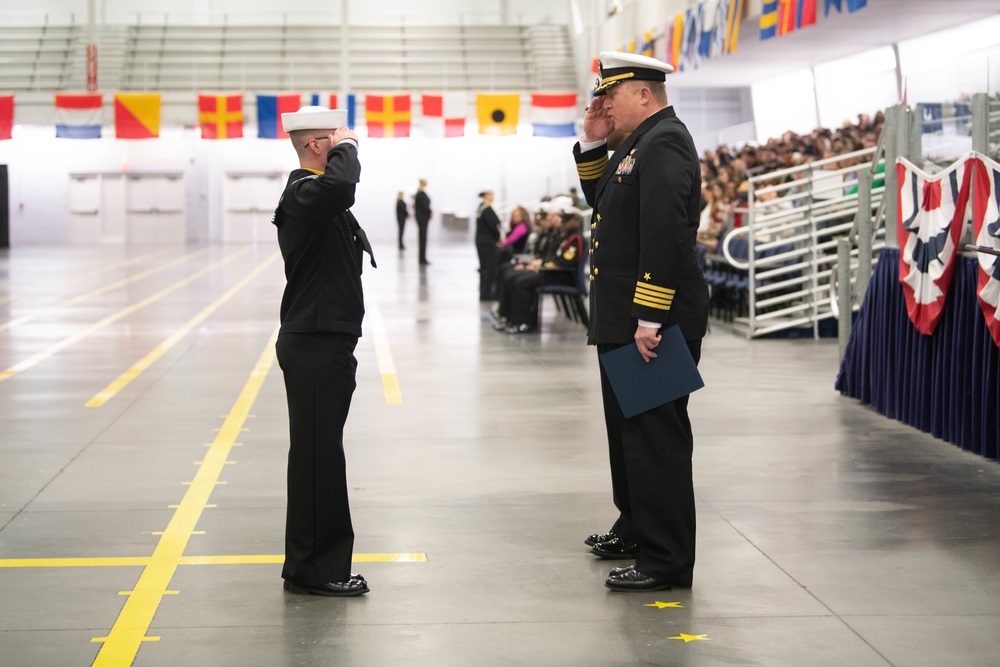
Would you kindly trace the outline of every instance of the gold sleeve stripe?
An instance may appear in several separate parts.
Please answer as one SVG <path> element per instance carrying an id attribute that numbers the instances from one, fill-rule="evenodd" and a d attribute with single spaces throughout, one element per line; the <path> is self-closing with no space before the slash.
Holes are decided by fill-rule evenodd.
<path id="1" fill-rule="evenodd" d="M 661 287 L 647 283 L 637 281 L 637 290 L 644 290 L 651 293 L 658 293 L 662 295 L 674 295 L 677 291 L 673 289 Z"/>
<path id="2" fill-rule="evenodd" d="M 664 298 L 659 298 L 651 296 L 638 292 L 634 295 L 634 299 L 640 299 L 650 303 L 656 303 L 668 306 L 672 304 L 672 297 Z"/>
<path id="3" fill-rule="evenodd" d="M 637 297 L 633 300 L 636 304 L 649 307 L 660 310 L 669 311 L 670 309 L 670 302 L 665 305 L 658 303 L 651 302 L 642 300 Z"/>
<path id="4" fill-rule="evenodd" d="M 608 162 L 607 155 L 599 159 L 591 162 L 581 163 L 577 165 L 578 176 L 583 179 L 590 180 L 601 177 Z"/>
<path id="5" fill-rule="evenodd" d="M 667 293 L 654 291 L 641 287 L 637 287 L 635 294 L 651 300 L 669 301 L 673 299 L 675 295 L 673 292 Z"/>

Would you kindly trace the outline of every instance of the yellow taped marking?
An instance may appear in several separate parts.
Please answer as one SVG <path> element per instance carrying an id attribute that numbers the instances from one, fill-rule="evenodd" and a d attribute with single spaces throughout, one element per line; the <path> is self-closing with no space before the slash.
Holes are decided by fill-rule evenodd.
<path id="1" fill-rule="evenodd" d="M 181 264 L 196 256 L 207 253 L 210 249 L 206 248 L 187 255 L 185 255 L 156 267 L 138 273 L 129 277 L 110 284 L 70 299 L 59 305 L 61 306 L 69 306 L 78 304 L 95 297 L 136 282 L 144 278 Z"/>
<path id="2" fill-rule="evenodd" d="M 163 592 L 166 595 L 179 595 L 180 591 L 176 590 L 168 590 Z M 118 594 L 120 596 L 127 596 L 133 594 L 134 591 L 119 591 Z"/>
<path id="3" fill-rule="evenodd" d="M 161 637 L 159 636 L 140 637 L 140 642 L 153 642 L 160 641 Z M 110 637 L 96 637 L 89 640 L 93 643 L 97 643 L 109 641 Z M 105 649 L 102 649 L 102 654 Z M 95 660 L 95 664 L 97 664 Z"/>
<path id="4" fill-rule="evenodd" d="M 106 265 L 102 265 L 92 271 L 82 274 L 82 277 L 88 277 L 92 275 L 102 275 L 108 273 L 163 256 L 175 252 L 175 248 L 164 249 L 137 256 L 114 264 Z M 187 258 L 206 253 L 210 249 L 202 249 L 187 255 Z"/>
<path id="5" fill-rule="evenodd" d="M 186 556 L 181 558 L 179 564 L 184 565 L 229 565 L 252 564 L 282 564 L 285 556 L 279 555 L 243 555 L 221 556 Z M 427 562 L 427 555 L 422 553 L 374 554 L 364 554 L 354 553 L 351 562 L 358 563 L 391 563 L 414 562 Z"/>
<path id="6" fill-rule="evenodd" d="M 98 567 L 121 566 L 144 566 L 149 562 L 149 557 L 99 557 L 95 558 L 43 558 L 21 559 L 0 559 L 0 568 L 33 568 L 66 567 Z"/>
<path id="7" fill-rule="evenodd" d="M 191 535 L 204 535 L 206 531 L 192 531 Z M 154 535 L 161 535 L 165 534 L 165 531 L 155 531 L 150 534 Z"/>
<path id="8" fill-rule="evenodd" d="M 194 281 L 213 270 L 233 260 L 240 255 L 251 250 L 250 246 L 206 267 L 169 287 L 164 289 L 89 326 L 79 332 L 12 366 L 0 374 L 0 383 L 16 374 L 34 366 L 38 363 L 52 357 L 59 352 L 86 338 L 97 331 L 131 314 Z"/>
<path id="9" fill-rule="evenodd" d="M 93 297 L 139 280 L 152 274 L 169 268 L 198 255 L 206 253 L 210 249 L 206 248 L 182 257 L 153 269 L 142 272 L 131 277 L 93 291 L 70 299 L 56 306 L 48 307 L 27 315 L 16 318 L 0 325 L 0 332 L 33 320 L 46 313 L 55 312 L 60 308 L 77 304 Z M 156 255 L 173 252 L 169 249 L 130 260 L 104 268 L 96 273 L 103 273 L 125 267 L 134 263 L 144 261 Z M 11 301 L 17 297 L 10 297 Z M 0 304 L 5 303 L 1 299 Z"/>
<path id="10" fill-rule="evenodd" d="M 117 394 L 132 381 L 159 359 L 196 327 L 247 285 L 280 256 L 276 252 L 235 285 L 189 320 L 169 337 L 160 343 L 135 364 L 86 402 L 85 407 L 100 407 Z"/>
<path id="11" fill-rule="evenodd" d="M 36 559 L 0 559 L 0 568 L 44 568 L 147 566 L 153 561 L 151 557 L 106 557 L 102 558 L 58 558 Z M 180 556 L 175 563 L 179 565 L 229 565 L 252 564 L 282 564 L 285 556 L 278 554 L 271 555 Z M 367 554 L 355 553 L 352 560 L 356 563 L 385 563 L 428 562 L 426 553 Z M 165 591 L 164 594 L 175 594 L 179 591 Z"/>
<path id="12" fill-rule="evenodd" d="M 258 395 L 267 374 L 274 362 L 274 347 L 277 337 L 276 328 L 257 362 L 206 457 L 181 501 L 142 572 L 132 593 L 126 601 L 94 662 L 94 667 L 108 667 L 132 664 L 164 594 L 204 509 L 210 506 L 207 501 L 221 473 L 233 442 Z"/>
<path id="13" fill-rule="evenodd" d="M 403 404 L 403 399 L 381 311 L 377 302 L 373 300 L 366 303 L 366 311 L 373 330 L 374 346 L 378 366 L 382 382 L 385 404 Z"/>

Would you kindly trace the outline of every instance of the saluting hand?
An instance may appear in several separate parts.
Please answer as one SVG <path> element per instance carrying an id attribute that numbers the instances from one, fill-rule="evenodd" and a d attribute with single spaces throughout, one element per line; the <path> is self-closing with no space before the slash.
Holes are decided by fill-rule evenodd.
<path id="1" fill-rule="evenodd" d="M 658 355 L 652 350 L 659 344 L 661 337 L 656 328 L 639 326 L 638 325 L 634 338 L 640 354 L 647 363 Z"/>
<path id="2" fill-rule="evenodd" d="M 613 131 L 615 126 L 613 120 L 608 116 L 604 106 L 605 95 L 593 97 L 588 109 L 583 122 L 584 134 L 585 141 L 599 141 L 608 137 Z"/>
<path id="3" fill-rule="evenodd" d="M 352 139 L 358 142 L 358 138 L 354 131 L 349 128 L 337 128 L 332 135 L 330 135 L 332 143 L 335 146 L 345 139 Z"/>

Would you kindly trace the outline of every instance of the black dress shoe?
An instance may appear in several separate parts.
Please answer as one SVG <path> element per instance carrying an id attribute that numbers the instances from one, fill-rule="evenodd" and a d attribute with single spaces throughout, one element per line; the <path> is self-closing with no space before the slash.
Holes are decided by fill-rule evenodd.
<path id="1" fill-rule="evenodd" d="M 535 332 L 535 328 L 531 325 L 522 323 L 523 324 L 510 324 L 506 329 L 507 334 L 529 334 Z"/>
<path id="2" fill-rule="evenodd" d="M 606 579 L 605 586 L 611 590 L 624 592 L 635 591 L 648 591 L 669 590 L 673 587 L 670 583 L 657 580 L 642 573 L 634 568 L 616 574 L 614 572 Z"/>
<path id="3" fill-rule="evenodd" d="M 284 581 L 284 590 L 294 594 L 340 597 L 360 596 L 370 591 L 363 576 L 352 574 L 348 580 L 332 582 L 316 585 L 299 585 L 289 581 Z"/>
<path id="4" fill-rule="evenodd" d="M 609 576 L 610 577 L 618 576 L 624 573 L 635 569 L 635 564 L 630 565 L 621 567 L 614 568 L 610 571 Z"/>
<path id="5" fill-rule="evenodd" d="M 590 534 L 585 540 L 585 544 L 589 546 L 593 546 L 597 544 L 610 541 L 616 538 L 617 536 L 612 530 L 605 534 Z"/>
<path id="6" fill-rule="evenodd" d="M 608 542 L 603 542 L 595 544 L 591 551 L 593 554 L 605 559 L 628 559 L 635 558 L 639 553 L 640 549 L 639 545 L 633 543 L 625 542 L 620 538 L 616 537 Z"/>

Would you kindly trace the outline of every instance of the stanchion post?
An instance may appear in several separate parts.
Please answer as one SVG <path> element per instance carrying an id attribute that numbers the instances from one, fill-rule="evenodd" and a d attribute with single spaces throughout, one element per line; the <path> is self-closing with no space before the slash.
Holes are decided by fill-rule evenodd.
<path id="1" fill-rule="evenodd" d="M 837 295 L 839 312 L 838 325 L 839 359 L 844 358 L 851 332 L 853 315 L 853 307 L 851 294 L 850 241 L 846 238 L 839 238 L 837 242 L 837 275 L 838 283 Z"/>

